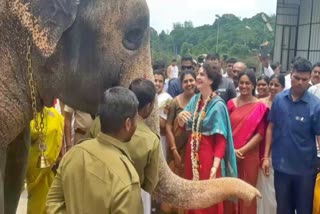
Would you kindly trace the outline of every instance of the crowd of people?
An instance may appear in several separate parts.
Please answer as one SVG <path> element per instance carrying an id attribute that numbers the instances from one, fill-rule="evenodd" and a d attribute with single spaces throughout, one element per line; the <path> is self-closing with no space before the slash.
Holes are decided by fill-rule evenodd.
<path id="1" fill-rule="evenodd" d="M 154 82 L 142 78 L 133 80 L 128 89 L 117 87 L 107 90 L 97 116 L 75 110 L 67 106 L 58 105 L 61 114 L 53 108 L 44 108 L 46 149 L 45 154 L 51 164 L 46 170 L 36 168 L 39 151 L 36 147 L 37 137 L 32 135 L 35 120 L 31 124 L 32 143 L 27 174 L 28 206 L 28 213 L 94 213 L 90 210 L 105 213 L 141 213 L 234 214 L 305 214 L 320 213 L 320 176 L 316 178 L 318 170 L 320 154 L 317 144 L 320 140 L 320 62 L 313 65 L 307 60 L 296 56 L 291 62 L 291 68 L 286 76 L 278 71 L 272 69 L 267 58 L 260 59 L 264 68 L 258 72 L 233 57 L 222 62 L 218 53 L 201 55 L 196 61 L 190 56 L 183 56 L 179 64 L 175 58 L 168 67 L 161 63 L 154 63 Z M 176 175 L 189 180 L 205 180 L 223 177 L 237 177 L 258 188 L 262 195 L 262 199 L 255 200 L 249 205 L 240 200 L 231 199 L 204 209 L 186 210 L 163 203 L 158 206 L 151 205 L 151 195 L 158 182 L 159 155 L 162 152 L 170 168 Z M 159 138 L 145 123 L 158 99 L 160 134 Z"/>

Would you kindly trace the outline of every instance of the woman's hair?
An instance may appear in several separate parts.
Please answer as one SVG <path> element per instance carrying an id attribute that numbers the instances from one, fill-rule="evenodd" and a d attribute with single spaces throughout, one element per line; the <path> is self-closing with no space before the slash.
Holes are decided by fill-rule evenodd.
<path id="1" fill-rule="evenodd" d="M 153 75 L 161 75 L 163 78 L 163 82 L 164 82 L 166 78 L 165 74 L 165 72 L 166 74 L 165 69 L 157 69 L 159 70 L 155 70 L 153 73 Z"/>
<path id="2" fill-rule="evenodd" d="M 203 69 L 206 73 L 209 79 L 213 81 L 213 83 L 211 85 L 211 89 L 214 91 L 218 89 L 218 87 L 222 80 L 222 77 L 220 67 L 215 64 L 211 62 L 205 62 L 203 65 Z"/>
<path id="3" fill-rule="evenodd" d="M 274 74 L 270 77 L 270 81 L 273 79 L 277 79 L 279 83 L 280 83 L 283 88 L 285 88 L 285 76 L 281 74 Z"/>
<path id="4" fill-rule="evenodd" d="M 239 74 L 238 80 L 240 84 L 240 81 L 241 77 L 245 75 L 246 76 L 248 77 L 251 83 L 254 87 L 252 91 L 252 95 L 255 96 L 256 84 L 257 80 L 256 82 L 256 77 L 254 72 L 252 71 L 247 71 L 249 70 L 241 72 Z"/>
<path id="5" fill-rule="evenodd" d="M 183 81 L 186 75 L 191 75 L 195 80 L 196 78 L 196 74 L 193 70 L 189 69 L 187 70 L 182 71 L 180 75 L 180 80 L 182 84 L 183 82 Z"/>
<path id="6" fill-rule="evenodd" d="M 264 80 L 267 84 L 268 85 L 270 81 L 270 78 L 267 76 L 263 74 L 264 75 L 262 75 L 257 78 L 257 82 L 261 81 L 259 80 Z"/>

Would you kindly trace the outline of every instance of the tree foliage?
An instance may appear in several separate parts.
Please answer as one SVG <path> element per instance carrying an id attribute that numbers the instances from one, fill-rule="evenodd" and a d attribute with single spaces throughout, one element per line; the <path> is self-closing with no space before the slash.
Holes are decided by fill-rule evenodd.
<path id="1" fill-rule="evenodd" d="M 151 28 L 151 47 L 153 60 L 164 60 L 168 62 L 174 57 L 181 55 L 189 54 L 196 57 L 204 53 L 217 52 L 221 55 L 227 54 L 226 55 L 239 58 L 246 58 L 255 54 L 261 44 L 266 41 L 273 42 L 274 34 L 268 30 L 261 16 L 261 12 L 251 18 L 246 18 L 242 19 L 232 14 L 226 14 L 216 19 L 213 17 L 214 22 L 210 25 L 205 25 L 197 27 L 194 27 L 192 21 L 186 21 L 183 23 L 173 23 L 173 30 L 170 32 L 161 31 L 158 35 L 158 32 Z M 275 15 L 267 16 L 270 23 L 274 29 L 275 23 Z"/>

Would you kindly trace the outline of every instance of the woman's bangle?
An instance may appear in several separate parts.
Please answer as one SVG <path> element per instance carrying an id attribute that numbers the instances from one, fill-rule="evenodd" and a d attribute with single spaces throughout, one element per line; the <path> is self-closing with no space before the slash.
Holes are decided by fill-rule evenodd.
<path id="1" fill-rule="evenodd" d="M 174 146 L 170 148 L 172 151 L 176 150 L 178 149 Z"/>

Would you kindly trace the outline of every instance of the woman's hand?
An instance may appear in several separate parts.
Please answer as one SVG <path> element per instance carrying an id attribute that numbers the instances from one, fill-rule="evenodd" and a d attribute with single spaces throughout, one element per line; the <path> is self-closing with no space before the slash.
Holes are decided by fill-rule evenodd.
<path id="1" fill-rule="evenodd" d="M 264 176 L 269 176 L 270 166 L 271 162 L 270 164 L 270 158 L 264 158 L 262 163 L 262 167 L 263 173 L 266 175 Z"/>
<path id="2" fill-rule="evenodd" d="M 183 166 L 182 163 L 182 159 L 177 150 L 178 149 L 175 149 L 171 152 L 173 152 L 174 161 L 175 167 L 180 168 L 184 167 Z"/>
<path id="3" fill-rule="evenodd" d="M 235 152 L 237 159 L 241 160 L 245 158 L 243 155 L 243 154 L 240 150 L 239 148 L 239 150 L 235 150 Z"/>
<path id="4" fill-rule="evenodd" d="M 187 121 L 191 118 L 192 114 L 191 113 L 186 111 L 183 111 L 179 113 L 177 117 L 178 117 L 178 122 L 180 127 L 183 127 Z"/>
<path id="5" fill-rule="evenodd" d="M 213 166 L 211 169 L 210 175 L 210 179 L 215 179 L 216 178 L 217 168 L 218 167 Z"/>

